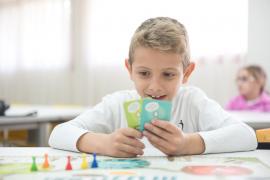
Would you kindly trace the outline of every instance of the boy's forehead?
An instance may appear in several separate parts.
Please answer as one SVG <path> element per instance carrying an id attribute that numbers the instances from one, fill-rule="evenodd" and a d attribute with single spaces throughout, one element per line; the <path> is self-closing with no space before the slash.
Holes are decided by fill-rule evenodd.
<path id="1" fill-rule="evenodd" d="M 143 48 L 137 48 L 134 52 L 133 61 L 133 65 L 142 66 L 149 66 L 147 65 L 153 66 L 157 66 L 165 68 L 173 68 L 177 69 L 181 68 L 182 70 L 182 64 L 181 55 L 177 53 L 167 52 L 161 51 L 154 49 L 150 48 L 146 48 L 142 47 Z"/>
<path id="2" fill-rule="evenodd" d="M 136 48 L 136 50 L 134 52 L 134 57 L 133 55 L 134 60 L 142 58 L 150 58 L 150 59 L 154 57 L 158 59 L 177 59 L 180 63 L 181 61 L 181 54 L 172 52 L 168 52 L 155 49 L 151 48 L 139 47 L 140 48 Z"/>

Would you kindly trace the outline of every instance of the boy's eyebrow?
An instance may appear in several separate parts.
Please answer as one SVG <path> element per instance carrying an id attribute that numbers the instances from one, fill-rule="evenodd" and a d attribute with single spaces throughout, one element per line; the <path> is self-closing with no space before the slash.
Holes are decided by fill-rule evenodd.
<path id="1" fill-rule="evenodd" d="M 180 69 L 174 68 L 168 67 L 170 68 L 164 68 L 161 70 L 169 70 L 178 71 Z"/>
<path id="2" fill-rule="evenodd" d="M 162 68 L 162 71 L 169 70 L 176 71 L 180 70 L 179 69 L 171 67 L 166 67 L 168 68 Z M 152 70 L 150 68 L 143 66 L 139 66 L 135 68 L 138 69 L 143 69 Z"/>
<path id="3" fill-rule="evenodd" d="M 145 69 L 152 70 L 150 68 L 143 66 L 139 66 L 135 68 L 138 69 Z"/>

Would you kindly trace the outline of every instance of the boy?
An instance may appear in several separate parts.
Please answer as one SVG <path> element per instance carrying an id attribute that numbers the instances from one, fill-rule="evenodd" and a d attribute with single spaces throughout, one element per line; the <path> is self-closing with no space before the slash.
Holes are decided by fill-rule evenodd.
<path id="1" fill-rule="evenodd" d="M 102 155 L 121 157 L 132 157 L 143 154 L 144 144 L 139 140 L 144 136 L 148 139 L 151 144 L 167 155 L 178 155 L 240 151 L 254 150 L 257 145 L 256 137 L 254 131 L 246 125 L 234 119 L 228 114 L 215 102 L 207 98 L 205 94 L 197 88 L 191 87 L 180 87 L 182 83 L 186 83 L 195 66 L 190 60 L 188 36 L 184 26 L 177 21 L 173 19 L 165 17 L 160 17 L 146 20 L 136 31 L 131 41 L 129 52 L 129 58 L 125 62 L 131 78 L 135 85 L 137 91 L 121 91 L 104 97 L 102 102 L 73 120 L 59 125 L 54 129 L 50 137 L 49 142 L 50 146 L 61 149 L 86 152 L 91 153 L 95 152 Z M 144 126 L 145 130 L 143 132 L 127 127 L 127 122 L 124 112 L 123 103 L 127 101 L 141 98 L 150 97 L 154 99 L 172 101 L 172 117 L 170 122 L 159 120 L 154 120 Z"/>

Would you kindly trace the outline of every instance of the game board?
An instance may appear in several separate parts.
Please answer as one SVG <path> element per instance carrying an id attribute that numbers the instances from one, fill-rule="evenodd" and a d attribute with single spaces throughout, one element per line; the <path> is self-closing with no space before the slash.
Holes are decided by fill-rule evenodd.
<path id="1" fill-rule="evenodd" d="M 141 179 L 139 180 L 147 179 L 164 180 L 169 179 L 173 180 L 180 179 L 244 179 L 270 178 L 270 167 L 266 165 L 256 158 L 250 157 L 226 157 L 196 156 L 168 157 L 146 157 L 130 158 L 126 159 L 122 158 L 114 158 L 101 156 L 97 156 L 98 165 L 99 167 L 94 169 L 90 168 L 86 169 L 81 169 L 82 160 L 81 156 L 71 156 L 72 171 L 66 171 L 65 168 L 67 157 L 65 156 L 49 156 L 50 169 L 42 169 L 42 164 L 44 160 L 43 156 L 36 157 L 36 160 L 38 168 L 38 172 L 31 172 L 30 169 L 32 161 L 32 157 L 24 157 L 20 156 L 16 157 L 0 157 L 0 179 L 5 179 L 9 180 L 18 179 L 35 179 L 58 180 L 68 179 L 69 180 L 98 179 Z M 90 164 L 92 160 L 92 155 L 87 155 L 87 160 Z"/>

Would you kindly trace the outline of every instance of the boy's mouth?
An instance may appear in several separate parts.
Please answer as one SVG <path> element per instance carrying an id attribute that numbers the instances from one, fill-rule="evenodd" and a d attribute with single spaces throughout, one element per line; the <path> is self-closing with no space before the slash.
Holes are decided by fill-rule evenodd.
<path id="1" fill-rule="evenodd" d="M 166 95 L 156 96 L 150 95 L 146 95 L 149 97 L 153 99 L 160 100 L 162 100 L 166 98 Z"/>

